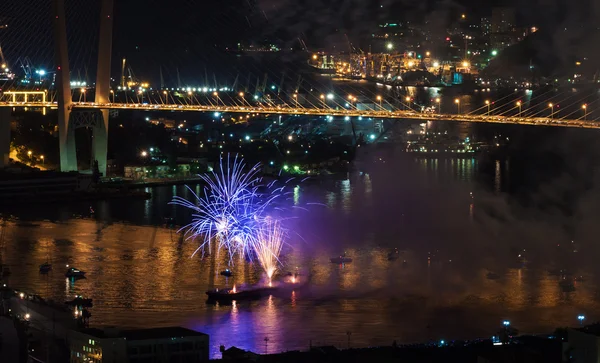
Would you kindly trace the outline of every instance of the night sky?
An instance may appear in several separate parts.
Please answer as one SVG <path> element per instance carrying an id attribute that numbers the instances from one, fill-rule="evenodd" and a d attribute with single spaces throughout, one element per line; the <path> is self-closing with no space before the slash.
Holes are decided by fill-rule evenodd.
<path id="1" fill-rule="evenodd" d="M 213 67 L 223 62 L 225 48 L 235 48 L 238 43 L 247 44 L 274 43 L 287 48 L 299 48 L 298 38 L 303 39 L 310 50 L 346 46 L 346 34 L 354 44 L 364 45 L 377 24 L 388 21 L 427 21 L 432 28 L 443 29 L 462 13 L 467 13 L 472 20 L 491 14 L 491 7 L 511 5 L 511 1 L 473 0 L 452 1 L 448 0 L 383 0 L 375 1 L 353 0 L 235 0 L 213 1 L 187 0 L 117 0 L 115 11 L 115 34 L 113 50 L 114 67 L 118 68 L 120 59 L 127 56 L 133 69 L 140 73 L 153 72 L 155 78 L 161 65 L 173 79 L 176 67 L 188 73 Z M 528 0 L 517 2 L 518 20 L 521 25 L 536 25 L 551 35 L 552 43 L 547 45 L 553 53 L 567 52 L 596 40 L 600 21 L 600 3 L 593 0 Z M 9 29 L 0 29 L 0 43 L 9 62 L 16 63 L 17 58 L 29 57 L 36 67 L 51 69 L 53 62 L 51 15 L 51 0 L 3 0 L 0 9 L 0 19 L 9 24 Z M 66 0 L 72 72 L 76 75 L 94 74 L 97 40 L 97 28 L 100 0 Z M 569 28 L 569 36 L 562 34 L 564 28 Z"/>

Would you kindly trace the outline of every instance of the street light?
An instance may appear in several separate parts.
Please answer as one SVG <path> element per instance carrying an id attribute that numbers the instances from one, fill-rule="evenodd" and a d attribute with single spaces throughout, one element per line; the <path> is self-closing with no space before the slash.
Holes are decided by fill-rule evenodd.
<path id="1" fill-rule="evenodd" d="M 141 154 L 142 158 L 143 156 L 144 158 L 148 156 L 148 155 L 147 151 L 142 151 Z"/>
<path id="2" fill-rule="evenodd" d="M 405 99 L 405 100 L 407 103 L 407 110 L 410 110 L 410 106 L 411 98 L 412 97 L 408 96 Z"/>
<path id="3" fill-rule="evenodd" d="M 381 110 L 382 108 L 382 96 L 378 95 L 376 98 L 379 103 Z"/>
<path id="4" fill-rule="evenodd" d="M 45 164 L 45 159 L 44 155 L 41 155 L 40 157 L 43 163 L 44 166 Z"/>
<path id="5" fill-rule="evenodd" d="M 28 156 L 31 162 L 32 155 L 32 151 L 30 149 L 27 153 Z"/>
<path id="6" fill-rule="evenodd" d="M 165 97 L 165 103 L 168 103 L 168 93 L 165 89 L 165 91 L 163 91 L 163 93 Z"/>
<path id="7" fill-rule="evenodd" d="M 392 43 L 388 43 L 387 45 L 387 49 L 390 50 L 392 50 L 394 46 L 393 45 Z"/>
<path id="8" fill-rule="evenodd" d="M 436 104 L 437 102 L 438 108 L 438 113 L 441 114 L 441 100 L 439 97 L 435 99 Z"/>
<path id="9" fill-rule="evenodd" d="M 587 120 L 587 104 L 583 104 L 582 107 L 582 108 L 584 111 L 584 120 Z"/>
<path id="10" fill-rule="evenodd" d="M 554 105 L 553 103 L 549 103 L 548 106 L 551 110 L 551 119 L 553 119 L 553 115 L 554 113 L 553 108 L 554 110 Z"/>
<path id="11" fill-rule="evenodd" d="M 456 101 L 454 101 L 457 106 L 457 110 L 459 115 L 460 113 L 460 101 L 457 97 L 457 99 L 454 100 Z"/>
<path id="12" fill-rule="evenodd" d="M 490 114 L 491 102 L 488 100 L 486 100 L 485 103 L 487 106 L 488 111 L 487 112 L 488 117 Z"/>
<path id="13" fill-rule="evenodd" d="M 519 112 L 518 116 L 521 117 L 522 107 L 522 103 L 520 100 L 516 102 L 517 107 L 519 108 Z"/>
<path id="14" fill-rule="evenodd" d="M 110 94 L 111 94 L 113 99 L 112 102 L 113 103 L 115 103 L 115 97 L 114 90 L 110 90 Z"/>

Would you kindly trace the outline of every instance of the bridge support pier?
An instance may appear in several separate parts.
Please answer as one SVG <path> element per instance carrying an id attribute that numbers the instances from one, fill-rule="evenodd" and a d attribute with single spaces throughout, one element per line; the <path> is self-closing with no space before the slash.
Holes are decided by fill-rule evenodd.
<path id="1" fill-rule="evenodd" d="M 102 176 L 106 176 L 107 160 L 107 151 L 108 132 L 109 110 L 101 110 L 99 116 L 100 120 L 97 121 L 93 129 L 93 133 L 92 154 L 93 158 L 98 164 L 98 170 Z"/>
<path id="2" fill-rule="evenodd" d="M 11 108 L 6 107 L 2 107 L 0 110 L 0 169 L 1 169 L 9 165 L 10 142 L 11 140 L 10 130 L 10 126 Z"/>
<path id="3" fill-rule="evenodd" d="M 92 159 L 98 162 L 98 171 L 105 176 L 107 163 L 107 138 L 109 110 L 102 110 L 92 109 L 90 110 L 76 110 L 71 113 L 71 121 L 69 128 L 74 134 L 74 130 L 78 128 L 85 128 L 92 129 L 93 134 L 92 149 Z"/>

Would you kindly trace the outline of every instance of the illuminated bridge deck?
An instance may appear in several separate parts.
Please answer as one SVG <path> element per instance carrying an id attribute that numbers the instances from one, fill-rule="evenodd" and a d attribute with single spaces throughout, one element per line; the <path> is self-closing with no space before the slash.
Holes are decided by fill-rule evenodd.
<path id="1" fill-rule="evenodd" d="M 166 111 L 189 112 L 251 113 L 270 115 L 296 115 L 319 116 L 379 118 L 430 121 L 444 121 L 471 122 L 509 124 L 540 126 L 573 127 L 577 128 L 600 129 L 600 123 L 593 121 L 588 121 L 580 119 L 572 119 L 541 117 L 526 117 L 476 114 L 443 114 L 421 113 L 413 111 L 364 110 L 348 109 L 309 108 L 277 107 L 238 106 L 220 105 L 199 105 L 165 104 L 112 103 L 100 104 L 88 102 L 73 102 L 71 108 L 79 110 L 89 110 L 98 109 L 121 110 Z M 49 102 L 0 102 L 0 107 L 27 108 L 47 108 L 56 109 L 58 104 Z"/>

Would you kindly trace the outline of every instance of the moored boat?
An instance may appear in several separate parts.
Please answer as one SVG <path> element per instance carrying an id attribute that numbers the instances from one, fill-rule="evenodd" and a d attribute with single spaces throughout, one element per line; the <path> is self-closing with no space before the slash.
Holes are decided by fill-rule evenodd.
<path id="1" fill-rule="evenodd" d="M 72 267 L 68 268 L 65 274 L 66 277 L 71 278 L 84 278 L 86 273 L 86 272 L 80 270 Z"/>

